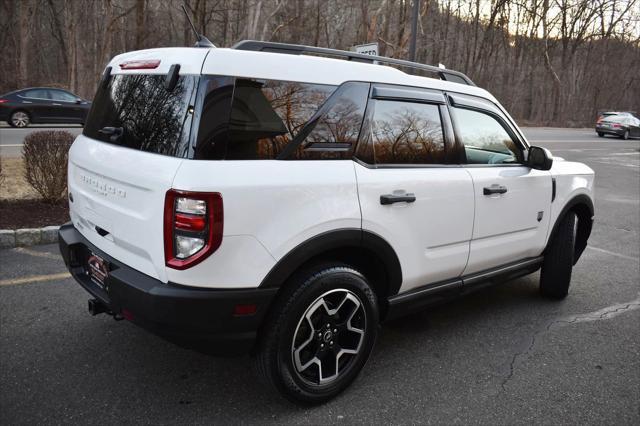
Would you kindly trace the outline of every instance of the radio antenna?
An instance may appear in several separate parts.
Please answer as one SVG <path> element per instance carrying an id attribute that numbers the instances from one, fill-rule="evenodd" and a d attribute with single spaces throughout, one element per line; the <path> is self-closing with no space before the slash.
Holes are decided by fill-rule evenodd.
<path id="1" fill-rule="evenodd" d="M 196 37 L 195 47 L 200 47 L 211 48 L 215 46 L 210 40 L 203 35 L 199 34 L 195 26 L 192 21 L 186 8 L 183 3 L 181 7 Z"/>

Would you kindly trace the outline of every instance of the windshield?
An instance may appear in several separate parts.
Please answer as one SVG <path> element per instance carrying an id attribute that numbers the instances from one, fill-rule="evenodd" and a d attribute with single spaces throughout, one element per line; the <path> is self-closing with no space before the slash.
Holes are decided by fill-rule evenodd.
<path id="1" fill-rule="evenodd" d="M 180 76 L 174 89 L 170 91 L 165 88 L 166 75 L 122 74 L 112 76 L 108 84 L 99 86 L 83 131 L 84 135 L 91 138 L 129 148 L 165 155 L 184 158 L 189 154 L 189 131 L 192 113 L 189 108 L 197 80 L 196 76 Z"/>

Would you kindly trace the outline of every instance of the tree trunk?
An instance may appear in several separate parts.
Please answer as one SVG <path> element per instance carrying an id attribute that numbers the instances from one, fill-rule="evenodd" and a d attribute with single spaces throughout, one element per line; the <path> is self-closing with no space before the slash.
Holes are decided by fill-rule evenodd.
<path id="1" fill-rule="evenodd" d="M 17 5 L 19 41 L 18 70 L 18 79 L 17 79 L 19 87 L 26 87 L 29 80 L 28 71 L 28 64 L 30 45 L 30 38 L 32 25 L 31 21 L 33 13 L 33 4 L 31 0 L 18 1 Z"/>
<path id="2" fill-rule="evenodd" d="M 136 0 L 135 11 L 136 9 L 136 24 L 135 45 L 135 49 L 138 50 L 142 49 L 144 41 L 146 35 L 145 24 L 145 14 L 146 0 Z"/>

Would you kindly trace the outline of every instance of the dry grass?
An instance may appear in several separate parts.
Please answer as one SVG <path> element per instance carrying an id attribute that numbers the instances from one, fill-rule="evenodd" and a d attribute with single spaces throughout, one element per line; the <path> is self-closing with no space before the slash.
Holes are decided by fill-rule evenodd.
<path id="1" fill-rule="evenodd" d="M 33 199 L 39 199 L 40 197 L 30 186 L 24 178 L 24 163 L 22 158 L 2 158 L 2 172 L 4 179 L 0 188 L 0 200 Z"/>

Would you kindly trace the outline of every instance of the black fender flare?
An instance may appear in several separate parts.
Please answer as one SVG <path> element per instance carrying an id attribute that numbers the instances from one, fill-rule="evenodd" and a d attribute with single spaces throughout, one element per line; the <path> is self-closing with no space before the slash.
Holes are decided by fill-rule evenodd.
<path id="1" fill-rule="evenodd" d="M 576 240 L 574 263 L 576 263 L 585 249 L 592 229 L 594 217 L 594 207 L 593 202 L 590 197 L 585 194 L 578 194 L 569 200 L 564 206 L 557 218 L 549 234 L 549 238 L 547 242 L 547 248 L 552 240 L 562 219 L 568 211 L 572 210 L 577 206 L 585 206 L 586 208 L 577 209 L 578 219 L 578 226 Z"/>
<path id="2" fill-rule="evenodd" d="M 391 245 L 380 236 L 372 232 L 355 228 L 349 228 L 329 231 L 317 235 L 301 243 L 280 259 L 263 280 L 260 285 L 261 288 L 278 288 L 297 270 L 308 261 L 332 250 L 348 248 L 363 249 L 373 254 L 382 262 L 387 273 L 389 296 L 395 295 L 399 291 L 402 281 L 402 271 L 398 257 Z"/>

